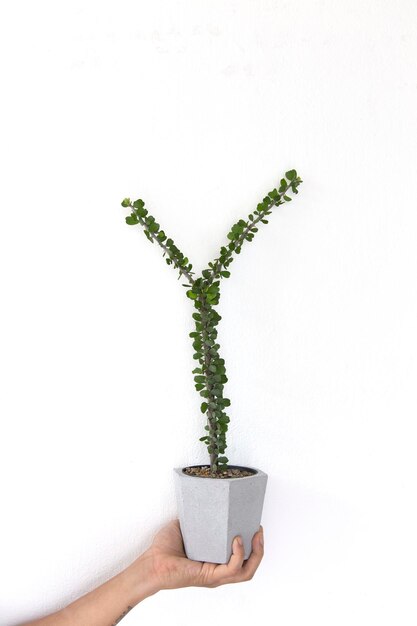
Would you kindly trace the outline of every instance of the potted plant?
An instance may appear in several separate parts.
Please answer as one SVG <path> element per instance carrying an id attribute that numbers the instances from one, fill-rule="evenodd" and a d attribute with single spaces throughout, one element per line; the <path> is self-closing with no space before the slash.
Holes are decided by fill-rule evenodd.
<path id="1" fill-rule="evenodd" d="M 130 214 L 126 218 L 127 225 L 139 225 L 150 242 L 155 242 L 162 248 L 166 263 L 178 271 L 178 278 L 183 278 L 186 294 L 194 306 L 194 330 L 190 332 L 196 365 L 193 371 L 195 387 L 202 399 L 201 412 L 206 418 L 205 433 L 200 439 L 207 447 L 210 462 L 206 465 L 197 465 L 174 469 L 175 485 L 180 524 L 187 556 L 191 559 L 216 563 L 227 563 L 230 557 L 233 537 L 239 534 L 243 540 L 246 558 L 250 556 L 252 535 L 259 529 L 267 480 L 267 475 L 259 469 L 230 464 L 225 454 L 229 418 L 226 411 L 231 401 L 223 395 L 224 385 L 227 381 L 225 361 L 220 357 L 217 327 L 221 318 L 215 307 L 219 304 L 221 281 L 230 277 L 230 265 L 245 243 L 253 240 L 260 224 L 266 224 L 273 208 L 291 200 L 289 193 L 298 194 L 297 188 L 302 181 L 294 169 L 286 172 L 279 185 L 267 194 L 245 221 L 241 219 L 233 225 L 227 236 L 229 242 L 221 247 L 218 255 L 197 278 L 189 260 L 166 234 L 153 216 L 149 214 L 142 199 L 132 201 L 127 197 L 121 202 L 122 206 L 130 209 Z"/>

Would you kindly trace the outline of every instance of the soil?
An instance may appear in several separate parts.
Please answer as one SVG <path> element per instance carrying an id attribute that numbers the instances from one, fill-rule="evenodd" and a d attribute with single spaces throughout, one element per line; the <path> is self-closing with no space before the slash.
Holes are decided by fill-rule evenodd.
<path id="1" fill-rule="evenodd" d="M 200 466 L 196 467 L 188 467 L 183 469 L 183 472 L 188 475 L 200 477 L 215 478 L 240 478 L 254 475 L 255 472 L 244 469 L 233 467 L 217 470 L 217 472 L 212 473 L 209 466 Z"/>

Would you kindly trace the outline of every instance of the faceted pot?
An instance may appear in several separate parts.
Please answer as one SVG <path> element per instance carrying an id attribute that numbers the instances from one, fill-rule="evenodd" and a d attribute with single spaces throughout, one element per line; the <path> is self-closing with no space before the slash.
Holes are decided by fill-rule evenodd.
<path id="1" fill-rule="evenodd" d="M 228 563 L 232 552 L 232 541 L 237 534 L 242 536 L 246 560 L 251 554 L 253 535 L 259 530 L 268 475 L 259 469 L 228 465 L 229 468 L 247 470 L 253 473 L 249 476 L 234 478 L 215 478 L 189 475 L 184 472 L 185 468 L 174 468 L 175 489 L 180 525 L 187 557 L 194 560 L 216 563 Z"/>

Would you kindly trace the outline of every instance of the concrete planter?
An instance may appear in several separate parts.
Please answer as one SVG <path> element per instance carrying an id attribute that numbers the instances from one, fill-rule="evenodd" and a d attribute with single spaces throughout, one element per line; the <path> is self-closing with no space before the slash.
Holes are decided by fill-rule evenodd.
<path id="1" fill-rule="evenodd" d="M 237 535 L 242 535 L 245 551 L 245 560 L 249 557 L 252 547 L 251 543 L 253 535 L 259 530 L 267 481 L 267 475 L 259 469 L 234 466 L 229 467 L 249 470 L 255 472 L 253 475 L 239 478 L 220 479 L 186 475 L 181 468 L 174 468 L 175 487 L 179 519 L 187 557 L 193 560 L 221 563 L 227 563 L 231 555 L 233 538 Z"/>

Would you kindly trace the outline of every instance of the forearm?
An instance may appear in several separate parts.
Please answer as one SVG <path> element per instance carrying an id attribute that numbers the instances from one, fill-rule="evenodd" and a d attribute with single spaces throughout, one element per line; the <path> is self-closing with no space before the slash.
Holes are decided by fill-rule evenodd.
<path id="1" fill-rule="evenodd" d="M 128 612 L 141 601 L 157 592 L 158 588 L 154 583 L 146 559 L 140 557 L 127 568 L 100 586 L 76 600 L 60 611 L 44 618 L 28 623 L 22 626 L 113 626 L 119 623 Z"/>

